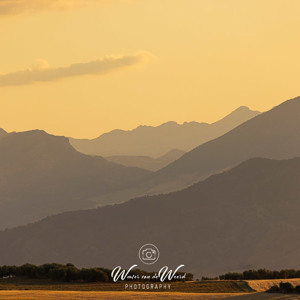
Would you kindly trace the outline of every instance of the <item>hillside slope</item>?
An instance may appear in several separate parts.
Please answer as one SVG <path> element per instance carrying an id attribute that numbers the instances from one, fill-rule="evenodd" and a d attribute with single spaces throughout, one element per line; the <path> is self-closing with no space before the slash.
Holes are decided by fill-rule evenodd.
<path id="1" fill-rule="evenodd" d="M 183 188 L 208 176 L 235 166 L 248 159 L 255 157 L 262 157 L 274 159 L 286 159 L 300 156 L 300 139 L 299 135 L 300 129 L 300 97 L 287 101 L 276 107 L 251 119 L 218 138 L 201 145 L 187 153 L 177 160 L 154 174 L 151 181 L 144 185 L 144 193 L 152 194 L 153 193 L 174 191 Z"/>
<path id="2" fill-rule="evenodd" d="M 146 170 L 135 168 L 129 168 L 109 162 L 100 157 L 91 157 L 77 152 L 69 143 L 67 138 L 50 135 L 42 131 L 28 131 L 30 132 L 15 133 L 7 135 L 0 140 L 0 228 L 10 227 L 34 221 L 51 214 L 74 209 L 94 207 L 92 197 L 124 188 L 139 181 L 150 173 Z"/>
<path id="3" fill-rule="evenodd" d="M 265 159 L 251 159 L 229 171 L 211 177 L 182 191 L 163 195 L 139 198 L 122 204 L 84 211 L 70 212 L 47 218 L 39 222 L 18 228 L 0 232 L 0 247 L 2 251 L 0 258 L 0 264 L 21 264 L 27 262 L 38 264 L 52 261 L 65 263 L 70 261 L 79 266 L 103 266 L 112 268 L 119 265 L 127 267 L 137 263 L 141 269 L 157 269 L 166 265 L 172 267 L 184 264 L 187 270 L 199 275 L 216 275 L 226 272 L 255 268 L 279 269 L 300 267 L 300 221 L 299 217 L 300 209 L 300 157 L 289 160 L 277 161 Z M 148 268 L 138 260 L 138 249 L 145 243 L 154 243 L 160 249 L 160 259 L 152 268 Z"/>

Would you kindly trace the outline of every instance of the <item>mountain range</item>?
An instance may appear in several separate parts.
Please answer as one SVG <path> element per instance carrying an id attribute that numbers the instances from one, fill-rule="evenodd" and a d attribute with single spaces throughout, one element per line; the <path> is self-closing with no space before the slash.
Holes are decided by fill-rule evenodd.
<path id="1" fill-rule="evenodd" d="M 67 138 L 54 136 L 38 130 L 28 132 L 4 134 L 0 140 L 0 223 L 2 228 L 36 222 L 0 232 L 0 245 L 1 249 L 0 264 L 45 263 L 51 261 L 64 263 L 71 262 L 79 266 L 99 266 L 112 268 L 118 265 L 125 267 L 138 263 L 140 268 L 149 269 L 138 261 L 137 251 L 143 244 L 152 243 L 160 249 L 160 259 L 155 269 L 165 265 L 173 267 L 184 263 L 187 270 L 198 275 L 214 275 L 230 271 L 264 267 L 270 269 L 299 268 L 300 200 L 299 180 L 300 176 L 300 97 L 286 101 L 267 112 L 258 115 L 217 138 L 202 144 L 165 167 L 153 173 L 144 169 L 121 166 L 98 156 L 91 156 L 80 153 L 71 146 Z M 124 203 L 95 208 L 100 203 Z M 178 190 L 167 194 L 158 194 L 169 190 Z M 133 198 L 139 194 L 157 194 Z M 135 199 L 125 202 L 130 197 Z"/>
<path id="2" fill-rule="evenodd" d="M 0 229 L 26 224 L 40 219 L 46 216 L 72 210 L 92 208 L 100 205 L 123 202 L 138 194 L 140 184 L 150 176 L 151 172 L 144 169 L 131 167 L 137 165 L 150 170 L 156 170 L 179 158 L 184 153 L 179 150 L 173 150 L 158 159 L 147 157 L 111 157 L 107 159 L 99 156 L 95 157 L 80 153 L 73 148 L 67 138 L 50 135 L 43 131 L 39 130 L 18 133 L 14 132 L 7 134 L 4 130 L 0 130 Z M 236 112 L 228 119 L 231 123 L 234 116 L 242 116 Z M 226 118 L 221 122 L 224 126 L 228 123 Z M 244 108 L 237 111 L 244 111 Z"/>
<path id="3" fill-rule="evenodd" d="M 47 218 L 29 225 L 0 232 L 0 245 L 1 251 L 0 264 L 22 264 L 28 262 L 38 264 L 54 261 L 64 263 L 71 262 L 79 266 L 99 266 L 112 268 L 116 266 L 128 267 L 138 263 L 138 268 L 156 270 L 166 265 L 172 268 L 184 263 L 187 270 L 197 275 L 215 275 L 225 272 L 264 267 L 268 269 L 300 268 L 300 217 L 300 190 L 299 186 L 300 174 L 300 158 L 279 161 L 259 158 L 251 159 L 228 171 L 215 175 L 184 190 L 168 194 L 134 199 L 128 202 L 85 211 L 69 212 Z M 160 251 L 160 260 L 150 268 L 140 262 L 138 258 L 138 250 L 145 243 L 155 244 Z"/>
<path id="4" fill-rule="evenodd" d="M 139 193 L 144 194 L 152 194 L 177 190 L 188 186 L 211 175 L 233 167 L 248 159 L 256 157 L 262 157 L 274 159 L 284 159 L 296 157 L 300 155 L 300 140 L 299 136 L 300 128 L 300 96 L 299 97 L 286 101 L 270 110 L 251 119 L 238 126 L 222 136 L 201 145 L 188 152 L 177 160 L 151 175 L 151 179 L 144 183 L 140 188 Z"/>
<path id="5" fill-rule="evenodd" d="M 36 130 L 26 132 L 6 134 L 0 140 L 0 228 L 10 227 L 28 223 L 49 215 L 69 210 L 96 207 L 93 197 L 114 191 L 115 192 L 138 183 L 151 173 L 143 169 L 126 167 L 110 162 L 100 157 L 87 156 L 76 151 L 69 143 L 68 138 L 49 135 L 43 131 Z"/>
<path id="6" fill-rule="evenodd" d="M 259 114 L 260 112 L 250 110 L 248 107 L 242 106 L 231 113 L 224 118 L 212 124 L 193 122 L 187 122 L 180 124 L 171 121 L 156 127 L 148 126 L 140 126 L 130 131 L 116 130 L 103 134 L 97 138 L 91 140 L 85 139 L 76 139 L 70 138 L 71 145 L 80 152 L 91 155 L 98 155 L 106 157 L 111 156 L 149 156 L 155 158 L 161 157 L 173 149 L 179 149 L 185 151 L 189 151 L 203 143 L 222 135 L 235 127 Z"/>
<path id="7" fill-rule="evenodd" d="M 70 210 L 85 209 L 115 203 L 121 203 L 138 196 L 156 194 L 179 190 L 206 178 L 211 175 L 231 168 L 250 158 L 259 157 L 278 159 L 285 159 L 300 156 L 300 142 L 299 138 L 300 126 L 300 98 L 295 98 L 280 105 L 247 121 L 220 137 L 199 146 L 179 158 L 165 167 L 153 173 L 144 169 L 128 167 L 108 161 L 102 157 L 85 155 L 75 150 L 70 144 L 68 138 L 53 136 L 39 130 L 20 133 L 12 133 L 4 135 L 0 140 L 0 228 L 7 228 L 32 222 L 40 219 L 46 216 Z"/>

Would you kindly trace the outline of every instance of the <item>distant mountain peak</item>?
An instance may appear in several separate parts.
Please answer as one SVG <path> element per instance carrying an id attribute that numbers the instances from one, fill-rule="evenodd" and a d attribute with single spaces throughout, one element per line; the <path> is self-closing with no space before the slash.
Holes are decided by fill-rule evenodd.
<path id="1" fill-rule="evenodd" d="M 150 193 L 172 191 L 170 182 L 184 182 L 181 187 L 182 188 L 192 183 L 200 180 L 214 173 L 220 172 L 239 164 L 247 159 L 255 157 L 261 157 L 273 159 L 289 159 L 300 155 L 300 143 L 299 139 L 300 121 L 299 117 L 300 113 L 300 96 L 299 97 L 286 101 L 270 110 L 264 113 L 258 115 L 245 122 L 223 135 L 206 143 L 200 145 L 184 155 L 177 160 L 157 172 L 155 180 L 159 183 L 159 191 L 152 188 Z M 223 127 L 234 114 L 230 115 L 218 122 L 218 126 Z M 163 189 L 162 181 L 167 183 Z M 181 178 L 188 178 L 185 182 Z M 178 189 L 178 185 L 172 187 Z"/>
<path id="2" fill-rule="evenodd" d="M 181 125 L 175 121 L 169 121 L 167 122 L 160 124 L 162 125 L 160 125 L 156 127 L 165 126 L 176 126 Z"/>
<path id="3" fill-rule="evenodd" d="M 251 109 L 247 106 L 241 106 L 236 109 L 233 111 L 250 111 Z"/>
<path id="4" fill-rule="evenodd" d="M 224 124 L 233 122 L 237 124 L 240 123 L 240 124 L 260 114 L 261 114 L 261 112 L 252 110 L 249 107 L 245 106 L 241 106 L 236 109 L 223 118 L 213 124 L 221 126 L 224 126 Z"/>
<path id="5" fill-rule="evenodd" d="M 72 146 L 80 152 L 92 155 L 99 155 L 107 157 L 114 156 L 142 156 L 159 157 L 173 149 L 181 149 L 184 151 L 188 151 L 208 141 L 218 137 L 259 114 L 259 112 L 250 110 L 248 107 L 242 106 L 222 119 L 214 123 L 186 122 L 180 124 L 175 121 L 169 121 L 157 126 L 153 126 L 141 125 L 134 129 L 125 131 L 120 129 L 111 131 L 91 140 L 70 139 Z"/>
<path id="6" fill-rule="evenodd" d="M 35 129 L 33 130 L 26 131 L 20 132 L 16 132 L 10 135 L 9 138 L 12 139 L 16 139 L 21 140 L 20 138 L 22 137 L 28 141 L 31 142 L 41 142 L 50 141 L 48 142 L 64 141 L 64 143 L 69 144 L 69 142 L 67 138 L 63 136 L 57 136 L 50 134 L 43 130 Z"/>
<path id="7" fill-rule="evenodd" d="M 257 114 L 261 113 L 259 111 L 250 109 L 248 106 L 241 106 L 231 112 L 228 116 L 233 115 L 231 114 L 242 113 L 250 113 L 248 112 L 252 113 L 250 112 L 255 113 L 259 113 Z"/>
<path id="8" fill-rule="evenodd" d="M 0 145 L 0 150 L 4 152 L 4 149 L 10 149 L 9 154 L 18 157 L 21 155 L 30 155 L 38 157 L 43 156 L 43 158 L 52 156 L 57 158 L 66 157 L 73 155 L 77 152 L 71 145 L 66 137 L 62 136 L 55 136 L 48 133 L 42 130 L 31 130 L 28 131 L 13 133 L 5 135 L 1 144 Z"/>

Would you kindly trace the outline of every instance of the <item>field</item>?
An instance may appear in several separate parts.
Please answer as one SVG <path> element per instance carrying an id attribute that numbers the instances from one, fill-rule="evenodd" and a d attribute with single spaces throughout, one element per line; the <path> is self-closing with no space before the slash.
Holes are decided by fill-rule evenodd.
<path id="1" fill-rule="evenodd" d="M 286 279 L 268 280 L 252 280 L 246 281 L 250 287 L 254 290 L 258 292 L 260 292 L 268 290 L 271 286 L 278 285 L 281 283 L 279 282 L 288 282 L 292 284 L 294 286 L 300 285 L 300 279 L 298 278 L 296 279 Z"/>
<path id="2" fill-rule="evenodd" d="M 67 283 L 55 282 L 47 280 L 22 278 L 0 279 L 0 300 L 57 300 L 77 300 L 81 299 L 86 300 L 94 300 L 98 299 L 107 300 L 112 300 L 116 299 L 125 300 L 186 300 L 209 300 L 220 299 L 243 300 L 275 300 L 284 299 L 289 300 L 300 299 L 299 295 L 292 295 L 268 294 L 263 292 L 257 293 L 256 291 L 264 291 L 272 285 L 277 284 L 281 281 L 288 281 L 296 285 L 300 284 L 300 279 L 286 280 L 264 280 L 242 281 L 213 281 L 177 283 L 172 283 L 171 290 L 137 291 L 124 291 L 124 283 Z"/>
<path id="3" fill-rule="evenodd" d="M 19 277 L 20 278 L 0 279 L 0 290 L 30 290 L 75 291 L 124 291 L 125 283 L 77 283 L 55 282 L 50 280 L 34 279 L 23 278 Z M 171 292 L 197 293 L 234 293 L 255 292 L 246 282 L 242 281 L 193 281 L 184 283 L 183 282 L 171 283 Z M 158 292 L 170 292 L 169 290 L 160 290 Z M 156 293 L 158 290 L 152 290 Z"/>
<path id="4" fill-rule="evenodd" d="M 123 300 L 216 300 L 220 299 L 237 300 L 277 300 L 281 299 L 286 300 L 295 300 L 300 299 L 300 296 L 292 295 L 285 295 L 260 293 L 242 294 L 208 294 L 186 293 L 176 293 L 171 292 L 163 293 L 130 292 L 86 292 L 64 291 L 0 291 L 0 299 L 3 300 L 57 300 L 99 300 L 116 300 L 114 299 Z"/>

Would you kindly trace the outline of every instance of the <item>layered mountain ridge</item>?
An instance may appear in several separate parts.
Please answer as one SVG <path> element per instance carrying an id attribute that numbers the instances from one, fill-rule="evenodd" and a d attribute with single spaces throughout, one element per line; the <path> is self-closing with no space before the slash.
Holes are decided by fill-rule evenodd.
<path id="1" fill-rule="evenodd" d="M 125 188 L 139 182 L 151 172 L 142 169 L 126 167 L 109 162 L 101 157 L 92 157 L 77 152 L 69 143 L 67 138 L 50 135 L 43 131 L 36 130 L 25 132 L 8 134 L 0 139 L 0 228 L 23 224 L 37 220 L 48 215 L 64 211 L 82 208 L 96 207 L 92 197 Z"/>
<path id="2" fill-rule="evenodd" d="M 300 97 L 298 97 L 287 101 L 278 106 L 247 121 L 221 136 L 197 147 L 169 165 L 153 174 L 152 178 L 144 187 L 143 193 L 154 194 L 152 193 L 168 192 L 180 189 L 205 178 L 211 175 L 233 167 L 250 158 L 257 157 L 262 157 L 274 159 L 286 159 L 296 157 L 300 155 L 300 141 L 299 137 L 300 127 Z"/>
<path id="3" fill-rule="evenodd" d="M 234 111 L 224 118 L 212 124 L 193 122 L 187 122 L 180 124 L 173 121 L 167 122 L 156 127 L 150 126 L 140 126 L 132 130 L 127 131 L 118 129 L 101 135 L 97 138 L 91 140 L 83 139 L 76 139 L 70 138 L 70 142 L 74 148 L 81 152 L 86 154 L 106 156 L 148 156 L 157 158 L 165 154 L 173 149 L 180 149 L 184 151 L 189 151 L 195 147 L 205 142 L 215 138 L 225 133 L 240 124 L 259 114 L 260 112 L 251 110 L 247 107 L 243 106 Z"/>
<path id="4" fill-rule="evenodd" d="M 138 198 L 125 203 L 91 210 L 63 213 L 26 226 L 0 232 L 0 246 L 2 250 L 0 264 L 21 264 L 27 262 L 38 264 L 53 261 L 65 263 L 71 261 L 79 266 L 93 266 L 114 267 L 119 265 L 126 267 L 136 264 L 145 269 L 156 270 L 165 265 L 173 267 L 183 263 L 187 270 L 199 275 L 215 275 L 230 271 L 238 271 L 248 268 L 266 268 L 270 269 L 291 268 L 299 268 L 300 256 L 299 250 L 300 220 L 300 190 L 299 186 L 300 174 L 300 158 L 280 161 L 258 158 L 247 161 L 229 171 L 213 176 L 182 191 L 163 195 Z M 158 263 L 149 268 L 138 260 L 138 251 L 141 245 L 152 242 L 160 249 L 160 258 Z"/>

